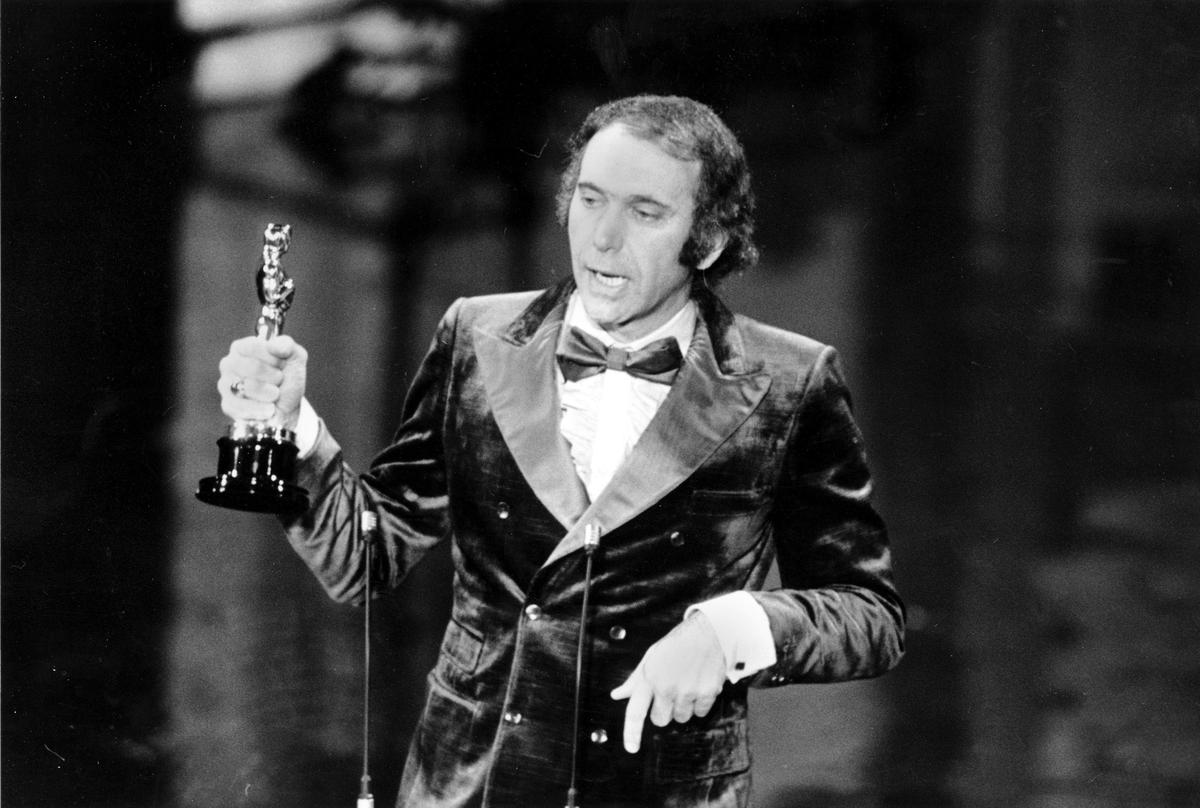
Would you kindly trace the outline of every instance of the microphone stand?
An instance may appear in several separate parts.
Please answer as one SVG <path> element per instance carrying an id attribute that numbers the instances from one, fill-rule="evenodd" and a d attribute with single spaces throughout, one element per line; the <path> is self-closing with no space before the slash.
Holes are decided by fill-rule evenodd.
<path id="1" fill-rule="evenodd" d="M 579 733 L 584 664 L 585 641 L 587 634 L 588 611 L 594 556 L 600 540 L 600 528 L 594 524 L 590 524 L 585 527 L 584 548 L 586 563 L 580 623 L 578 635 L 576 657 L 570 782 L 567 794 L 566 808 L 578 808 L 577 798 L 578 794 L 577 783 L 579 756 Z"/>
<path id="2" fill-rule="evenodd" d="M 363 671 L 363 735 L 362 740 L 363 762 L 356 808 L 374 808 L 374 800 L 371 791 L 371 779 L 369 773 L 369 707 L 370 685 L 370 648 L 371 644 L 370 625 L 372 564 L 372 545 L 378 522 L 377 513 L 365 511 L 359 514 L 359 520 L 356 525 L 360 532 L 360 539 L 363 543 L 364 563 L 364 648 Z"/>

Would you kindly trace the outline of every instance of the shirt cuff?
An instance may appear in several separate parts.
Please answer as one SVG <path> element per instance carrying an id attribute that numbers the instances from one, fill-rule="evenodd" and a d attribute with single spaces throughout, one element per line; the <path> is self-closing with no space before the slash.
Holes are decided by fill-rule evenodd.
<path id="1" fill-rule="evenodd" d="M 299 459 L 306 459 L 312 452 L 319 436 L 320 426 L 320 420 L 314 409 L 306 398 L 302 398 L 295 433 Z"/>
<path id="2" fill-rule="evenodd" d="M 734 682 L 774 665 L 777 659 L 774 642 L 766 612 L 750 593 L 743 591 L 736 591 L 690 606 L 685 613 L 685 619 L 697 610 L 707 617 L 715 630 L 725 656 L 728 681 Z"/>

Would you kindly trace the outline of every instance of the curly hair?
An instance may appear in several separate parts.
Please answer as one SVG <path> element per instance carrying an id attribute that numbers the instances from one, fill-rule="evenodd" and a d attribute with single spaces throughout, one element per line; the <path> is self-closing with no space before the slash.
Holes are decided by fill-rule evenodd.
<path id="1" fill-rule="evenodd" d="M 710 107 L 691 99 L 677 96 L 638 95 L 611 101 L 594 109 L 567 143 L 568 157 L 556 199 L 556 210 L 559 223 L 565 226 L 586 146 L 597 132 L 613 124 L 622 124 L 638 137 L 654 143 L 676 159 L 701 162 L 701 172 L 696 195 L 694 217 L 690 234 L 681 251 L 680 263 L 695 270 L 723 233 L 728 239 L 723 252 L 704 275 L 712 286 L 732 273 L 748 270 L 758 261 L 758 251 L 753 241 L 754 221 L 754 203 L 749 170 L 741 143 Z"/>

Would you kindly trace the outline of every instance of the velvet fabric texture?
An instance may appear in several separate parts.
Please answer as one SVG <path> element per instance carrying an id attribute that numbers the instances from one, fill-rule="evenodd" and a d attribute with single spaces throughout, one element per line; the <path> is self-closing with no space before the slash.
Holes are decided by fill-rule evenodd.
<path id="1" fill-rule="evenodd" d="M 903 652 L 904 610 L 894 585 L 887 533 L 869 501 L 871 485 L 862 440 L 833 348 L 731 313 L 712 293 L 701 292 L 697 331 L 668 397 L 608 487 L 590 502 L 558 428 L 559 401 L 554 354 L 571 286 L 569 279 L 548 291 L 461 299 L 445 315 L 410 391 L 396 437 L 362 476 L 351 471 L 325 427 L 298 480 L 313 494 L 312 510 L 286 523 L 289 540 L 335 600 L 360 602 L 366 573 L 354 522 L 358 508 L 378 512 L 383 549 L 371 574 L 376 586 L 396 587 L 429 546 L 451 540 L 455 567 L 453 607 L 438 662 L 427 678 L 427 704 L 415 734 L 399 796 L 400 806 L 563 806 L 569 778 L 575 657 L 583 587 L 583 535 L 588 524 L 603 531 L 593 577 L 580 736 L 580 803 L 587 806 L 749 806 L 750 750 L 746 727 L 747 687 L 837 681 L 880 675 L 897 663 Z M 631 673 L 648 647 L 677 625 L 688 605 L 734 590 L 750 590 L 768 617 L 779 660 L 774 666 L 725 689 L 709 715 L 660 729 L 647 722 L 640 753 L 627 754 L 621 744 L 625 701 L 613 702 L 608 693 Z M 763 592 L 764 579 L 776 559 L 784 588 Z"/>

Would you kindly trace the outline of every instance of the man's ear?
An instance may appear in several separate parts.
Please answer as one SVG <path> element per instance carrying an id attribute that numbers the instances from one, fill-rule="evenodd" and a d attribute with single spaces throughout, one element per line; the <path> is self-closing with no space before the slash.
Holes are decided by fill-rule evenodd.
<path id="1" fill-rule="evenodd" d="M 720 256 L 728 243 L 728 235 L 723 229 L 716 233 L 712 240 L 712 245 L 709 251 L 701 260 L 697 265 L 697 269 L 701 271 L 707 270 Z"/>

